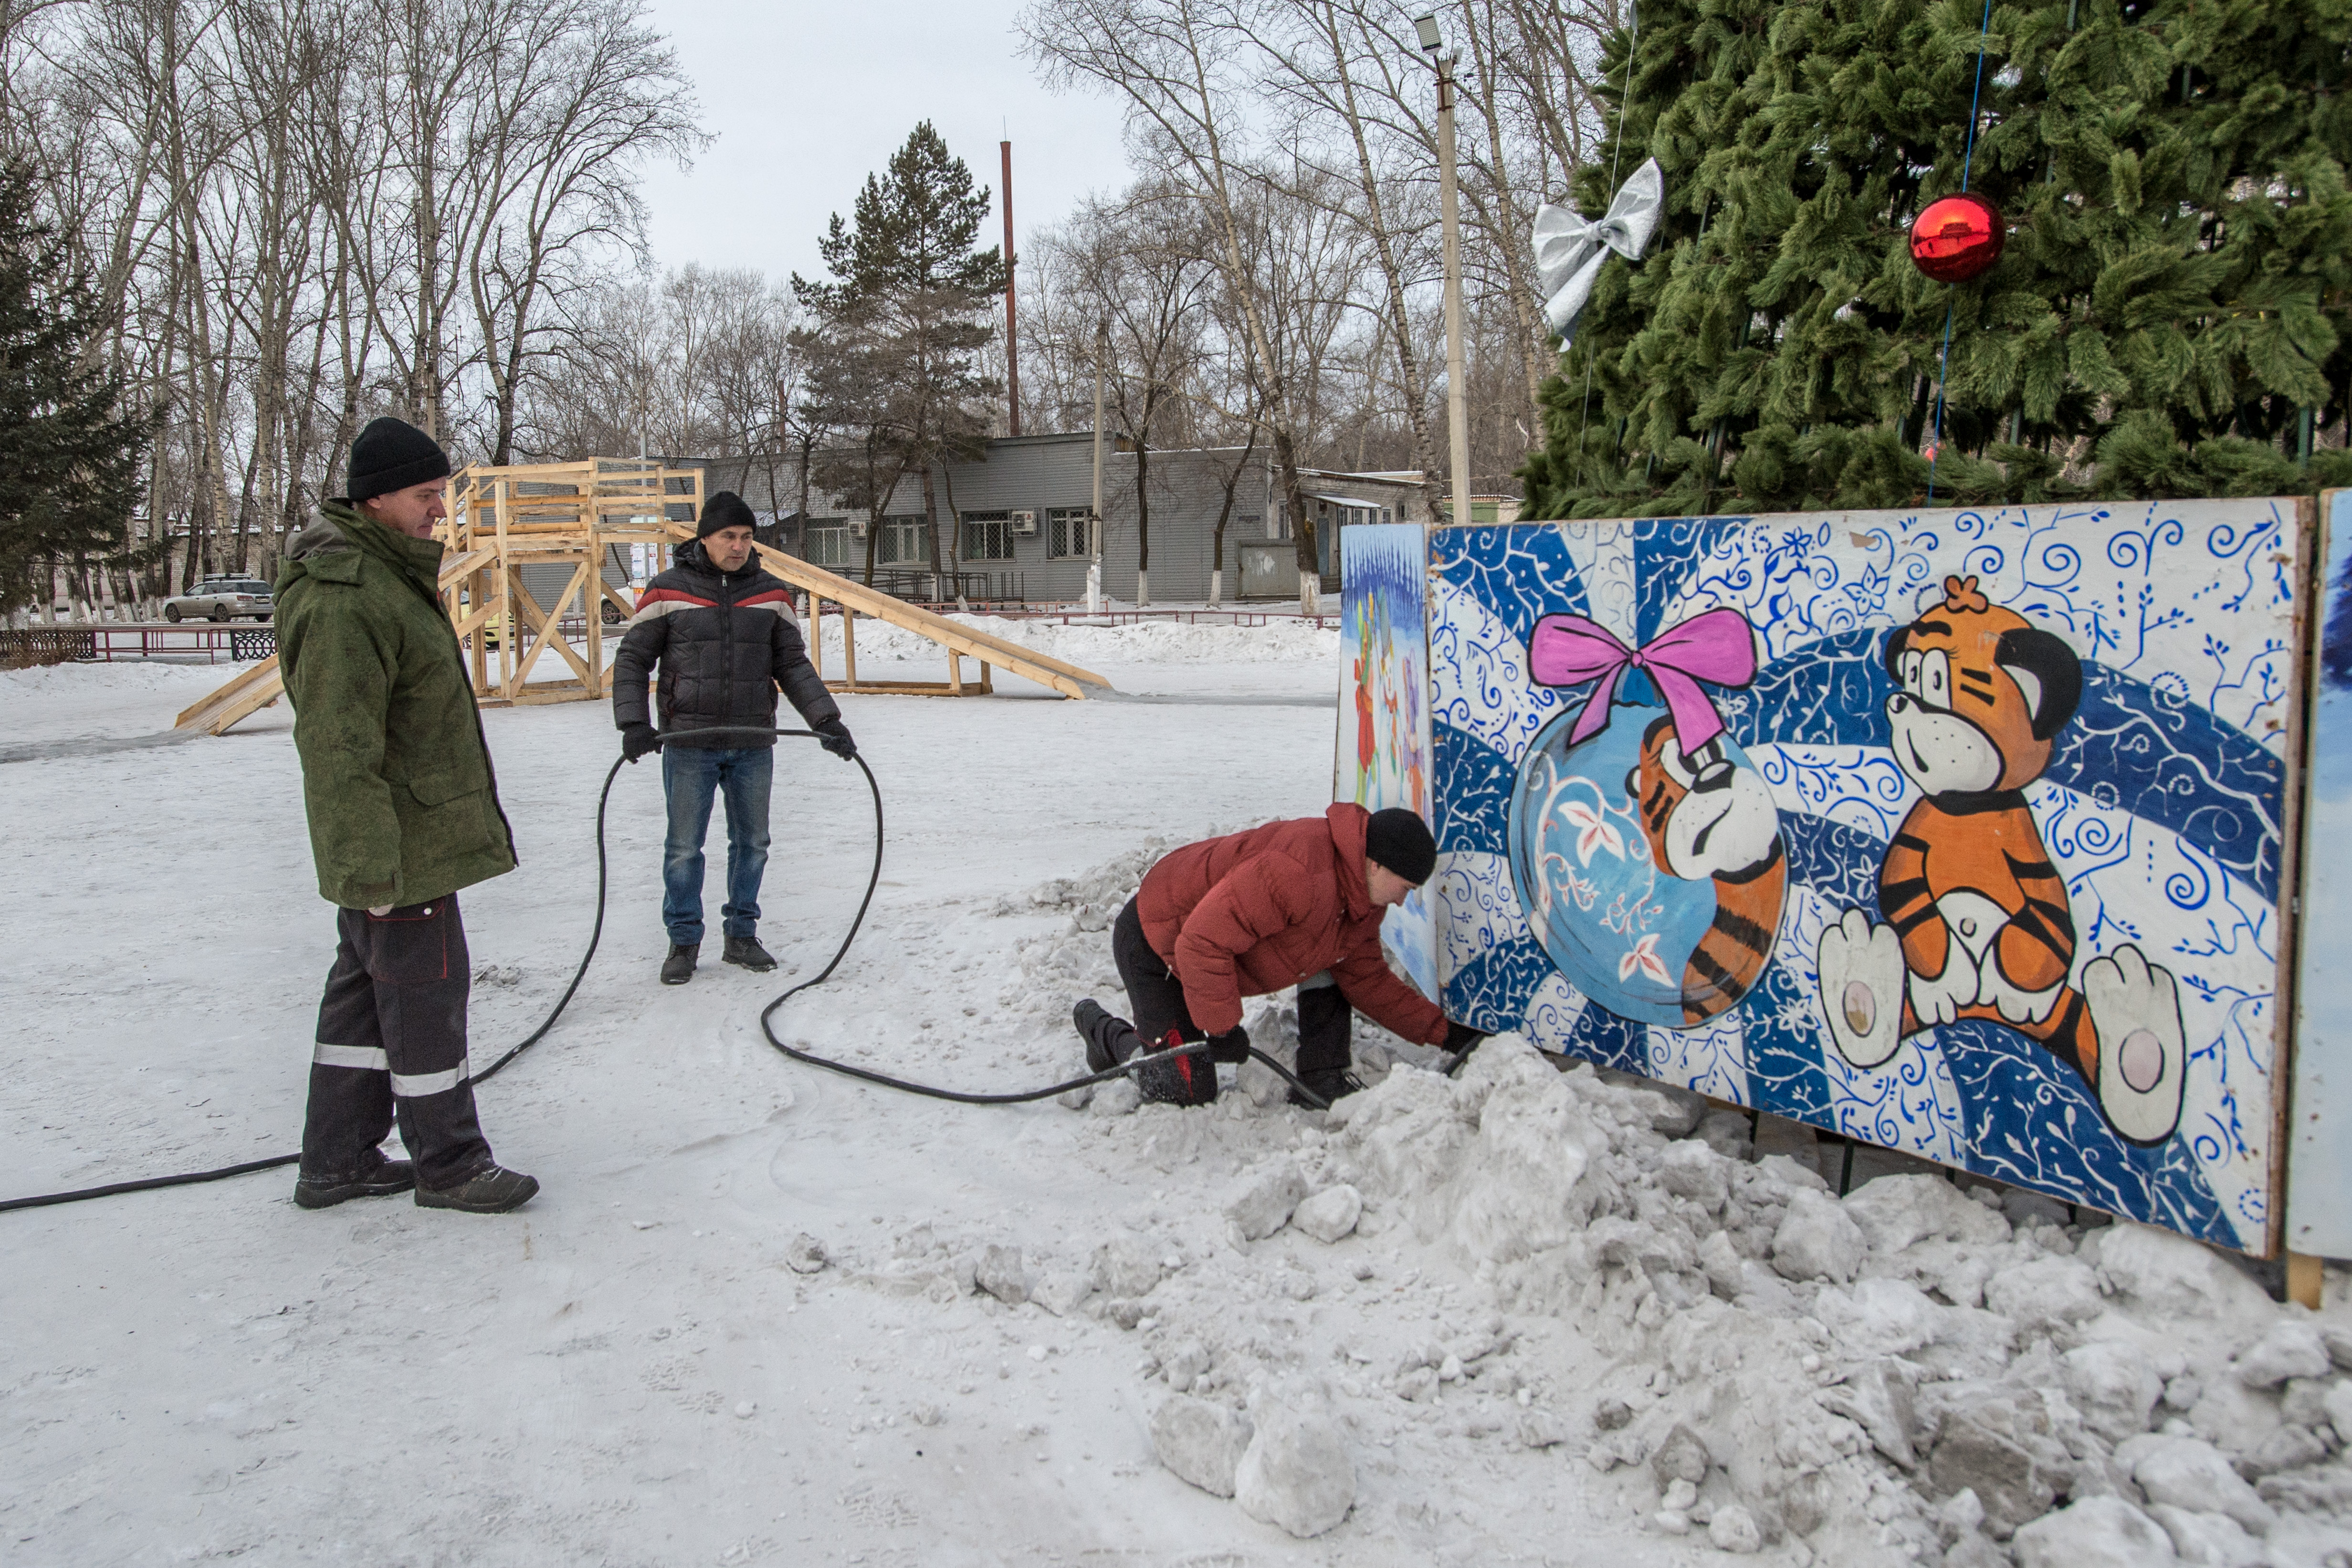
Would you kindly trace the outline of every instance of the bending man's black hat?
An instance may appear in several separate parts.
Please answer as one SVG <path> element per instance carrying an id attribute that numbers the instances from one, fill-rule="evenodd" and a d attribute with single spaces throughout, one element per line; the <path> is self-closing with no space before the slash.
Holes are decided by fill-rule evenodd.
<path id="1" fill-rule="evenodd" d="M 1365 848 L 1369 858 L 1416 886 L 1423 884 L 1434 869 L 1437 851 L 1432 832 L 1417 813 L 1402 808 L 1386 808 L 1370 814 Z"/>

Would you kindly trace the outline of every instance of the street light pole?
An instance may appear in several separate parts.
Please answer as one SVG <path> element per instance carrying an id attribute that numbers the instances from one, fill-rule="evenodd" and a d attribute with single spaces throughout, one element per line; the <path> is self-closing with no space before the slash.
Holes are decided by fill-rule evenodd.
<path id="1" fill-rule="evenodd" d="M 1087 612 L 1090 616 L 1101 613 L 1102 602 L 1103 424 L 1105 416 L 1105 363 L 1108 357 L 1108 323 L 1098 323 L 1095 352 L 1096 384 L 1093 430 L 1093 493 L 1089 521 L 1090 561 L 1087 579 Z"/>
<path id="2" fill-rule="evenodd" d="M 1437 132 L 1441 195 L 1448 389 L 1447 401 L 1453 515 L 1456 524 L 1472 522 L 1460 251 L 1452 52 L 1444 49 L 1434 14 L 1416 19 L 1421 46 L 1432 58 L 1437 78 Z"/>

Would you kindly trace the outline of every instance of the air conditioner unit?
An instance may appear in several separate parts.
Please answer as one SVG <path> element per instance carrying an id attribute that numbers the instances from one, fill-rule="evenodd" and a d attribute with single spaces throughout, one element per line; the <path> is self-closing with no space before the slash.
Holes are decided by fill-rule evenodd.
<path id="1" fill-rule="evenodd" d="M 1010 511 L 1011 534 L 1017 537 L 1034 537 L 1037 532 L 1036 512 L 1033 510 Z"/>
<path id="2" fill-rule="evenodd" d="M 862 540 L 866 537 L 868 530 L 868 520 L 864 518 L 852 518 L 849 523 L 849 534 L 851 538 Z"/>

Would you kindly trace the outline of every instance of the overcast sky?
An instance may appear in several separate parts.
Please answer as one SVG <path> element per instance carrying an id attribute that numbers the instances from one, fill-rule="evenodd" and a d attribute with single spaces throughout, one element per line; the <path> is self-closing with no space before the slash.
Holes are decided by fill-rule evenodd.
<path id="1" fill-rule="evenodd" d="M 688 174 L 659 163 L 645 183 L 656 263 L 666 269 L 697 260 L 708 265 L 758 268 L 781 281 L 795 269 L 814 276 L 822 268 L 815 246 L 831 212 L 848 217 L 858 188 L 927 117 L 981 183 L 999 197 L 999 141 L 1008 135 L 1014 144 L 1013 201 L 1019 232 L 1058 219 L 1082 194 L 1120 185 L 1124 172 L 1118 110 L 1105 96 L 1049 93 L 1018 54 L 1014 0 L 653 0 L 652 21 L 671 37 L 697 89 L 705 128 L 718 137 Z M 1002 210 L 991 212 L 982 244 L 1001 241 Z"/>

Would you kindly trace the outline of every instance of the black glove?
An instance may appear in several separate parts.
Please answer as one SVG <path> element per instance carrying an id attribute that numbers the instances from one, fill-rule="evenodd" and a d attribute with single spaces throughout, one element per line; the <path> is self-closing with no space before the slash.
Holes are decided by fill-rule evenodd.
<path id="1" fill-rule="evenodd" d="M 1250 1048 L 1250 1038 L 1244 1027 L 1237 1024 L 1232 1030 L 1208 1037 L 1209 1054 L 1213 1060 L 1221 1063 L 1236 1065 L 1247 1061 Z"/>
<path id="2" fill-rule="evenodd" d="M 836 716 L 816 723 L 813 727 L 824 749 L 843 760 L 854 760 L 857 753 L 856 744 L 845 722 Z"/>
<path id="3" fill-rule="evenodd" d="M 1447 1077 L 1455 1077 L 1480 1044 L 1488 1037 L 1488 1034 L 1458 1022 L 1448 1021 L 1448 1031 L 1443 1048 L 1452 1054 L 1453 1058 L 1444 1070 Z"/>
<path id="4" fill-rule="evenodd" d="M 663 740 L 651 723 L 640 721 L 624 726 L 622 730 L 622 749 L 625 759 L 634 763 L 648 752 L 659 750 Z"/>

